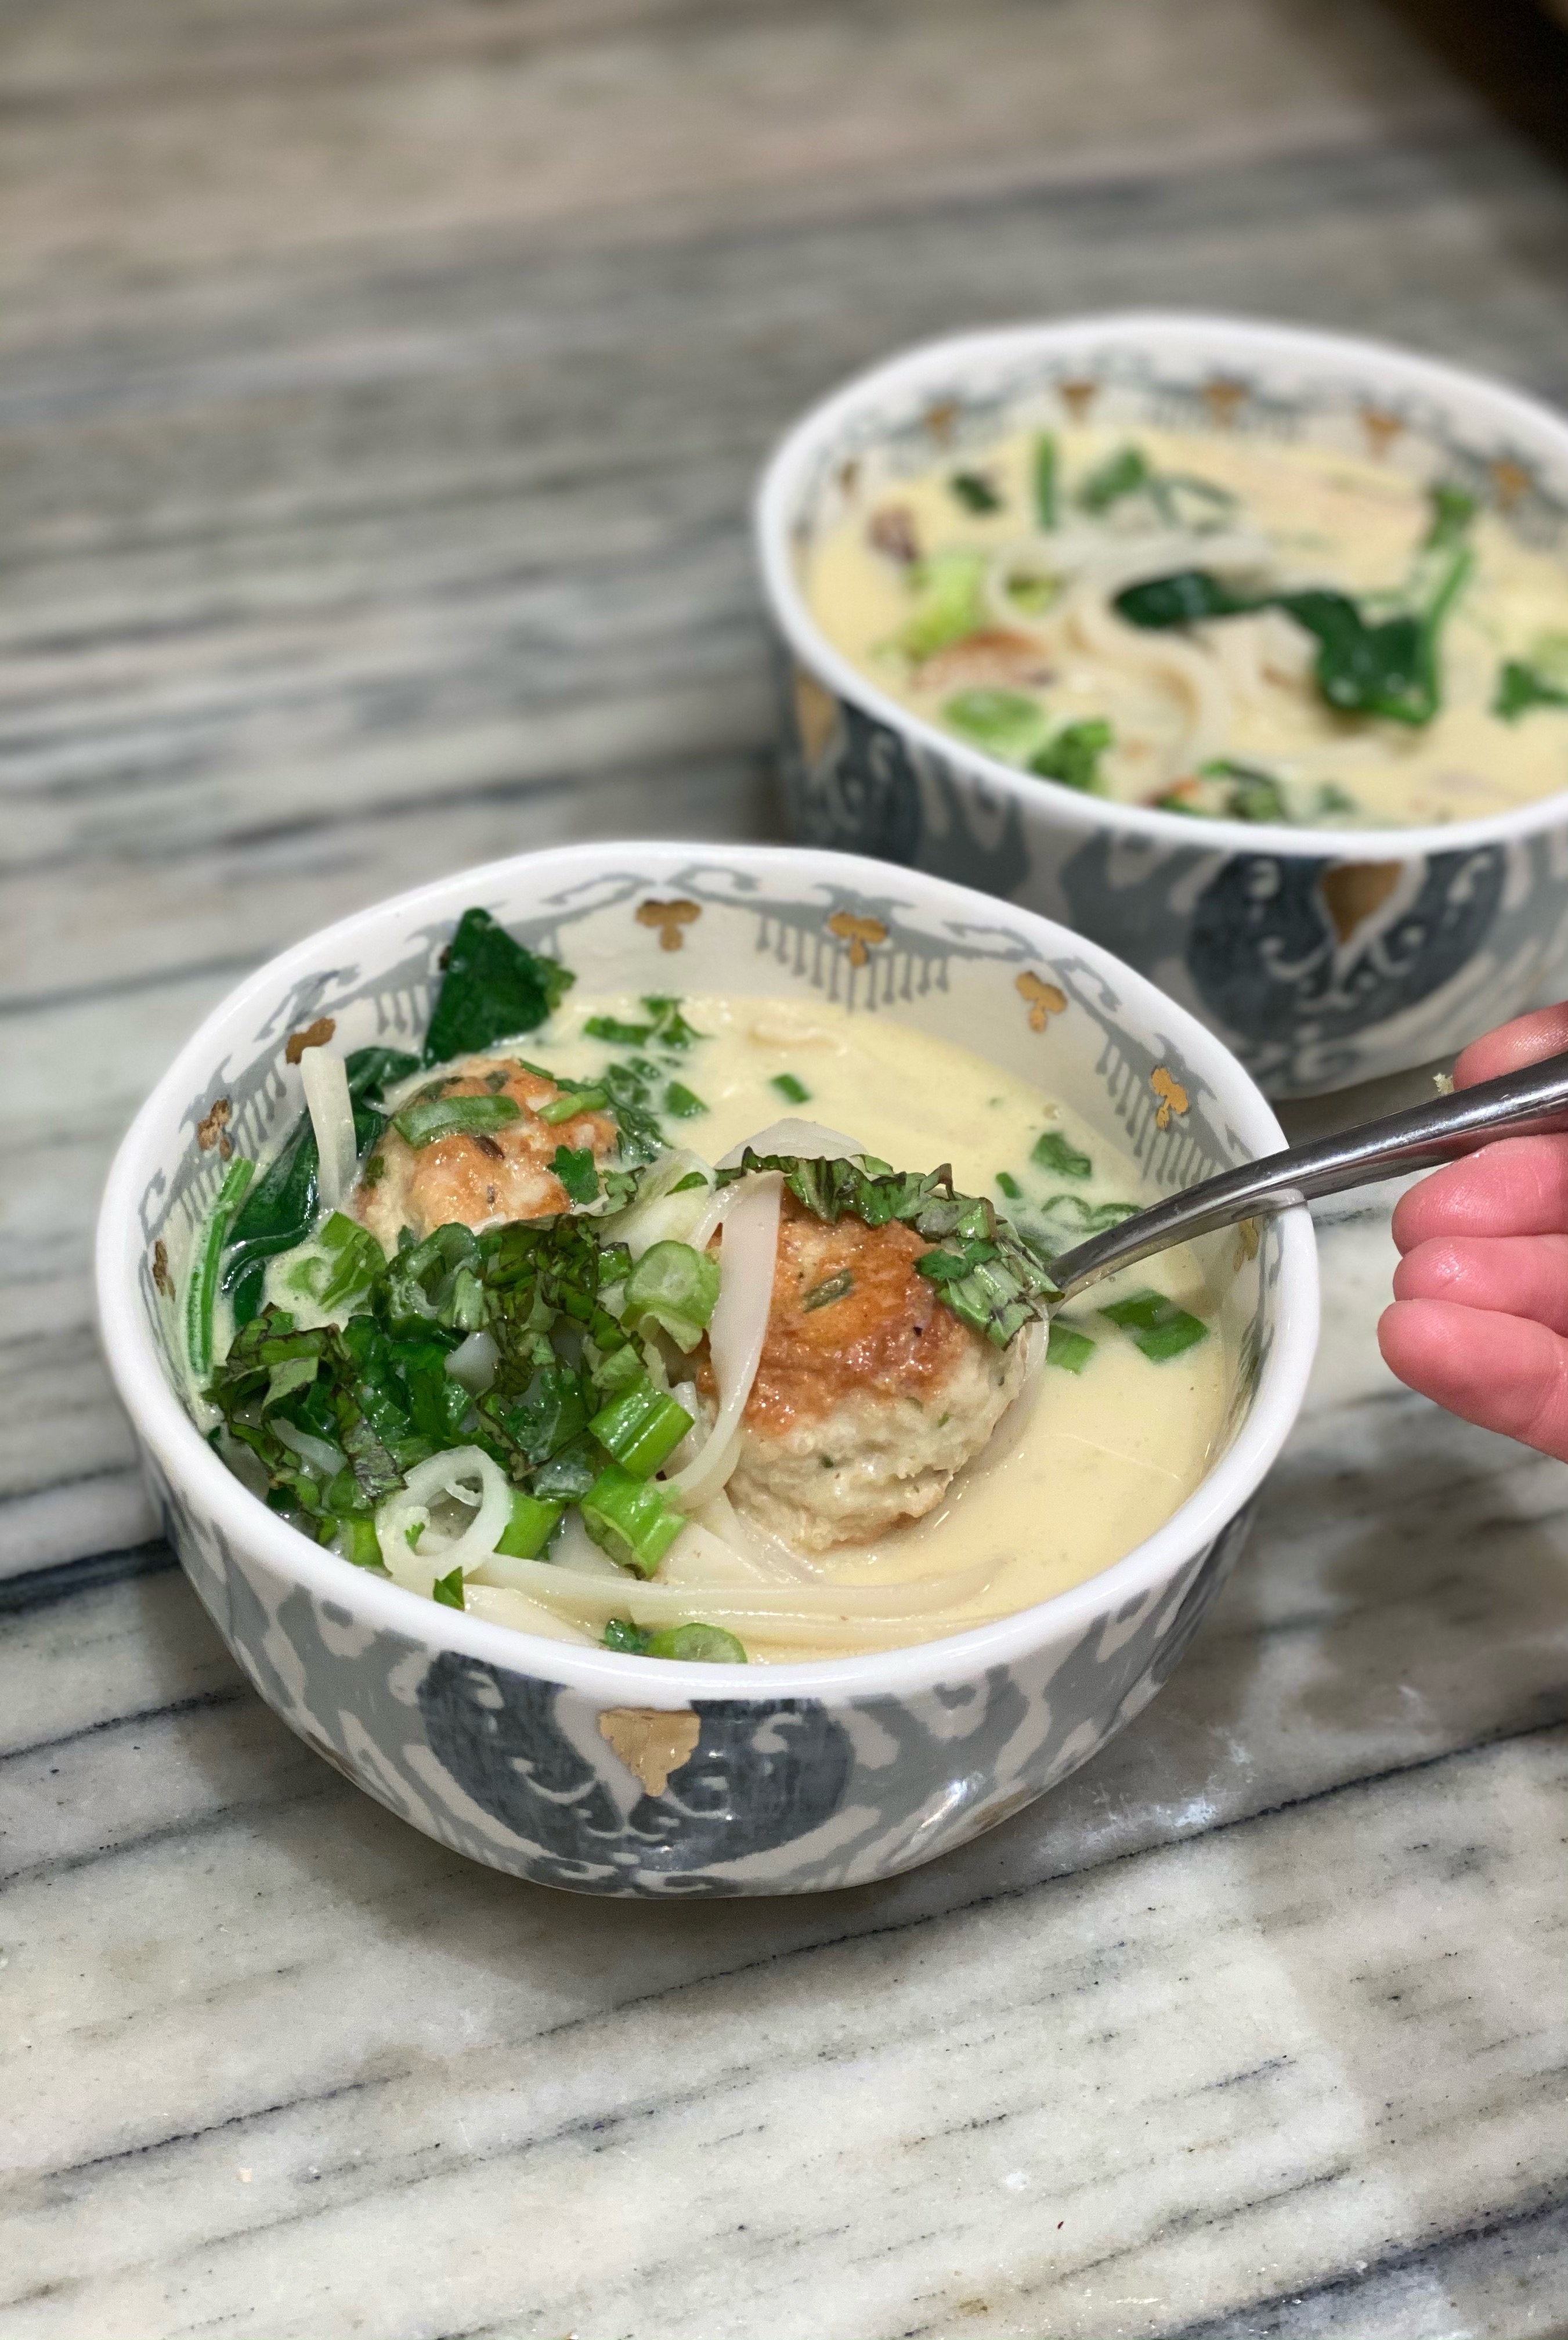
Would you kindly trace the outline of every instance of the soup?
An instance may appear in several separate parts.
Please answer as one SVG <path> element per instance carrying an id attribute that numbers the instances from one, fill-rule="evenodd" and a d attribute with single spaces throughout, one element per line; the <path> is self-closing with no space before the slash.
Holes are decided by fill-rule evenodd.
<path id="1" fill-rule="evenodd" d="M 379 1048 L 340 1059 L 320 1033 L 301 1035 L 308 1110 L 263 1169 L 233 1163 L 184 1293 L 193 1407 L 233 1469 L 306 1534 L 420 1593 L 504 1625 L 649 1656 L 767 1663 L 928 1641 L 1037 1602 L 1108 1565 L 1158 1527 L 1197 1485 L 1222 1434 L 1231 1373 L 1198 1261 L 1178 1249 L 1053 1315 L 1048 1258 L 1147 1199 L 1130 1163 L 1032 1087 L 966 1051 L 888 1020 L 811 999 L 575 997 L 570 976 L 473 911 L 460 924 L 422 1062 Z"/>
<path id="2" fill-rule="evenodd" d="M 1315 448 L 1146 429 L 1129 435 L 1087 429 L 1015 436 L 860 495 L 810 550 L 804 582 L 816 623 L 834 646 L 903 705 L 955 737 L 1052 785 L 1191 816 L 1339 828 L 1444 823 L 1494 814 L 1568 787 L 1568 576 L 1556 560 L 1527 545 L 1461 488 Z"/>

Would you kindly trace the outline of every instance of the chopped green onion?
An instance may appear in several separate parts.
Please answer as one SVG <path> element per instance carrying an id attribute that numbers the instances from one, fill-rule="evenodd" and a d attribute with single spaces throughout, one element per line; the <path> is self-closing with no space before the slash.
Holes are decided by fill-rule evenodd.
<path id="1" fill-rule="evenodd" d="M 799 1105 L 809 1101 L 810 1092 L 793 1073 L 784 1072 L 771 1077 L 770 1084 L 778 1094 L 789 1102 Z"/>
<path id="2" fill-rule="evenodd" d="M 935 552 L 928 559 L 914 565 L 908 572 L 910 584 L 921 595 L 918 606 L 896 638 L 896 647 L 917 664 L 986 623 L 982 590 L 989 558 L 985 552 L 951 549 Z"/>
<path id="3" fill-rule="evenodd" d="M 829 1305 L 849 1294 L 854 1290 L 854 1279 L 851 1271 L 845 1269 L 830 1276 L 807 1293 L 803 1297 L 801 1304 L 804 1312 L 810 1312 Z"/>
<path id="4" fill-rule="evenodd" d="M 1127 495 L 1148 487 L 1151 474 L 1146 457 L 1137 447 L 1129 443 L 1113 452 L 1085 480 L 1079 489 L 1077 500 L 1081 508 L 1092 513 L 1102 513 Z"/>
<path id="5" fill-rule="evenodd" d="M 602 1085 L 595 1083 L 569 1087 L 562 1084 L 563 1095 L 536 1108 L 538 1118 L 549 1125 L 558 1125 L 581 1113 L 600 1108 L 608 1102 L 608 1093 Z"/>
<path id="6" fill-rule="evenodd" d="M 1046 1131 L 1036 1142 L 1031 1157 L 1037 1165 L 1048 1172 L 1076 1179 L 1087 1178 L 1092 1175 L 1092 1158 L 1077 1150 L 1058 1132 Z"/>
<path id="7" fill-rule="evenodd" d="M 581 1497 L 581 1517 L 590 1536 L 620 1565 L 645 1578 L 651 1576 L 685 1524 L 683 1514 L 669 1504 L 656 1485 L 611 1462 Z"/>
<path id="8" fill-rule="evenodd" d="M 618 1652 L 680 1661 L 747 1663 L 747 1656 L 742 1643 L 726 1630 L 697 1621 L 654 1631 L 640 1628 L 629 1619 L 612 1618 L 607 1622 L 602 1646 Z"/>
<path id="9" fill-rule="evenodd" d="M 940 710 L 943 720 L 999 758 L 1014 758 L 1026 756 L 1037 740 L 1046 719 L 1037 702 L 1023 694 L 997 688 L 978 686 L 962 690 L 944 703 Z"/>
<path id="10" fill-rule="evenodd" d="M 1166 1295 L 1146 1288 L 1098 1312 L 1110 1322 L 1129 1332 L 1136 1346 L 1152 1362 L 1164 1362 L 1179 1354 L 1206 1337 L 1207 1326 Z"/>
<path id="11" fill-rule="evenodd" d="M 562 1502 L 544 1502 L 521 1490 L 512 1493 L 510 1517 L 494 1548 L 501 1555 L 529 1560 L 537 1558 L 545 1548 L 566 1508 Z"/>
<path id="12" fill-rule="evenodd" d="M 551 1169 L 566 1194 L 569 1201 L 574 1205 L 590 1205 L 599 1195 L 599 1178 L 592 1152 L 590 1148 L 572 1149 L 562 1145 L 556 1147 L 551 1161 Z"/>
<path id="13" fill-rule="evenodd" d="M 410 1146 L 417 1150 L 451 1135 L 489 1134 L 520 1119 L 520 1106 L 509 1096 L 482 1094 L 445 1098 L 432 1098 L 409 1105 L 392 1116 L 392 1126 Z"/>
<path id="14" fill-rule="evenodd" d="M 995 512 L 1002 508 L 1003 500 L 997 493 L 992 482 L 985 474 L 975 471 L 959 471 L 951 475 L 948 483 L 951 493 L 969 511 L 977 514 Z"/>
<path id="15" fill-rule="evenodd" d="M 454 1567 L 447 1575 L 435 1579 L 432 1588 L 432 1597 L 435 1602 L 462 1611 L 465 1607 L 462 1570 L 460 1564 Z"/>
<path id="16" fill-rule="evenodd" d="M 213 1314 L 223 1254 L 231 1222 L 243 1198 L 254 1171 L 254 1164 L 240 1157 L 231 1164 L 223 1178 L 198 1247 L 186 1294 L 186 1339 L 191 1372 L 199 1382 L 205 1379 L 213 1365 Z"/>
<path id="17" fill-rule="evenodd" d="M 709 1109 L 705 1102 L 681 1082 L 672 1081 L 667 1086 L 664 1093 L 664 1110 L 678 1118 L 690 1118 L 705 1114 Z"/>
<path id="18" fill-rule="evenodd" d="M 1051 432 L 1042 432 L 1037 436 L 1034 448 L 1033 481 L 1036 514 L 1038 526 L 1045 530 L 1054 530 L 1057 521 L 1057 489 L 1058 469 L 1057 440 Z"/>
<path id="19" fill-rule="evenodd" d="M 997 1173 L 995 1183 L 1007 1199 L 1016 1201 L 1022 1198 L 1023 1190 L 1016 1177 L 1007 1171 Z"/>
<path id="20" fill-rule="evenodd" d="M 352 1513 L 340 1519 L 338 1532 L 338 1545 L 342 1556 L 357 1566 L 377 1568 L 385 1565 L 372 1519 L 362 1514 Z"/>
<path id="21" fill-rule="evenodd" d="M 1029 759 L 1029 771 L 1084 794 L 1102 793 L 1099 758 L 1114 744 L 1113 727 L 1102 719 L 1095 719 L 1067 724 Z"/>
<path id="22" fill-rule="evenodd" d="M 1048 1332 L 1046 1362 L 1077 1375 L 1081 1373 L 1097 1346 L 1092 1338 L 1057 1320 L 1051 1323 Z"/>
<path id="23" fill-rule="evenodd" d="M 720 1272 L 718 1261 L 683 1243 L 667 1239 L 651 1244 L 636 1264 L 627 1283 L 621 1311 L 621 1324 L 627 1332 L 638 1331 L 650 1322 L 661 1327 L 684 1353 L 692 1350 L 710 1322 L 719 1288 Z"/>
<path id="24" fill-rule="evenodd" d="M 589 1424 L 590 1431 L 613 1460 L 634 1477 L 644 1480 L 650 1477 L 691 1428 L 693 1418 L 672 1396 L 657 1389 L 645 1373 L 597 1413 Z"/>
<path id="25" fill-rule="evenodd" d="M 582 1027 L 586 1036 L 613 1044 L 640 1047 L 647 1044 L 654 1029 L 653 1025 L 632 1025 L 605 1015 L 588 1018 Z"/>

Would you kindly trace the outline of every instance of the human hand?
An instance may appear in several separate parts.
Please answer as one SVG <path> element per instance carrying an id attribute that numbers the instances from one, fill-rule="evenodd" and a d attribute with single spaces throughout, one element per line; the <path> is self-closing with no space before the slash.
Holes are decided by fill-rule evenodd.
<path id="1" fill-rule="evenodd" d="M 1568 1135 L 1533 1135 L 1499 1140 L 1429 1175 L 1400 1199 L 1392 1229 L 1402 1256 L 1394 1279 L 1394 1300 L 1379 1323 L 1379 1342 L 1384 1360 L 1402 1381 L 1465 1420 L 1503 1433 L 1561 1459 L 1568 1460 Z M 1489 1079 L 1568 1049 L 1568 1002 L 1515 1019 L 1466 1047 L 1453 1069 L 1456 1088 Z"/>

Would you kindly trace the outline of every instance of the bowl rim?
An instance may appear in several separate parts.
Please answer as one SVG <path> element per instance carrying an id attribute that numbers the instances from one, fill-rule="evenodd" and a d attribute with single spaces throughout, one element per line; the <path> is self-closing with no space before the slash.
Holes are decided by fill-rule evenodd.
<path id="1" fill-rule="evenodd" d="M 542 848 L 454 873 L 382 901 L 308 936 L 265 962 L 211 1009 L 149 1095 L 118 1148 L 104 1191 L 95 1238 L 95 1274 L 102 1345 L 112 1378 L 138 1436 L 179 1492 L 235 1544 L 320 1600 L 335 1601 L 374 1628 L 572 1688 L 612 1704 L 669 1710 L 716 1700 L 768 1702 L 808 1698 L 839 1707 L 865 1695 L 907 1696 L 1017 1660 L 1030 1649 L 1077 1631 L 1166 1583 L 1249 1503 L 1295 1423 L 1315 1353 L 1318 1322 L 1318 1264 L 1309 1214 L 1299 1205 L 1278 1216 L 1281 1254 L 1275 1338 L 1247 1413 L 1229 1448 L 1171 1517 L 1118 1562 L 1043 1601 L 958 1634 L 885 1651 L 754 1666 L 643 1660 L 535 1635 L 446 1608 L 341 1559 L 269 1511 L 214 1454 L 170 1385 L 141 1302 L 138 1204 L 154 1170 L 166 1125 L 213 1077 L 229 1026 L 285 996 L 292 980 L 341 960 L 391 919 L 413 927 L 507 891 L 522 870 L 561 886 L 629 860 L 652 884 L 670 881 L 698 855 L 764 880 L 770 875 L 913 892 L 915 907 L 999 913 L 1038 935 L 1041 957 L 1071 950 L 1115 978 L 1136 1013 L 1158 1020 L 1192 1067 L 1205 1075 L 1233 1127 L 1258 1153 L 1285 1142 L 1273 1110 L 1235 1056 L 1186 1011 L 1105 949 L 1053 921 L 936 877 L 818 848 L 610 841 Z"/>
<path id="2" fill-rule="evenodd" d="M 1568 814 L 1568 787 L 1502 812 L 1452 823 L 1405 827 L 1337 828 L 1205 819 L 1076 793 L 1061 803 L 1047 783 L 969 745 L 901 704 L 839 652 L 819 629 L 798 583 L 792 554 L 792 504 L 803 473 L 825 436 L 886 392 L 969 362 L 1050 349 L 1090 338 L 1164 346 L 1212 340 L 1216 358 L 1248 349 L 1365 372 L 1444 400 L 1484 401 L 1496 417 L 1530 434 L 1555 439 L 1568 474 L 1568 418 L 1501 380 L 1380 339 L 1206 311 L 1132 309 L 1077 313 L 1044 323 L 1026 322 L 936 337 L 906 346 L 855 373 L 804 411 L 777 443 L 757 481 L 753 501 L 753 543 L 770 613 L 797 657 L 840 699 L 857 703 L 896 732 L 1029 808 L 1073 816 L 1085 828 L 1227 852 L 1335 860 L 1410 859 L 1514 840 L 1560 824 Z"/>

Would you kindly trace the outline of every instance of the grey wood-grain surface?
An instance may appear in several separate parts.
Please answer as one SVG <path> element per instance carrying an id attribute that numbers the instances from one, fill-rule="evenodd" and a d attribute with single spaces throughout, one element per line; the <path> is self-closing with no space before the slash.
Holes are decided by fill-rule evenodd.
<path id="1" fill-rule="evenodd" d="M 892 2335 L 1518 2336 L 1568 2332 L 1563 1784 L 1568 1762 L 1568 1528 L 1561 1469 L 1445 1423 L 1386 1379 L 1372 1338 L 1391 1253 L 1375 1205 L 1325 1222 L 1329 1334 L 1309 1410 L 1268 1497 L 1252 1556 L 1165 1699 L 1049 1804 L 903 1884 L 816 1905 L 654 1912 L 571 1903 L 465 1868 L 344 1789 L 245 1690 L 151 1532 L 91 1331 L 89 1226 L 113 1142 L 188 1029 L 250 966 L 326 920 L 432 874 L 563 837 L 773 835 L 767 649 L 746 541 L 749 485 L 769 442 L 804 402 L 894 344 L 944 329 L 1127 302 L 1204 304 L 1380 332 L 1568 396 L 1564 39 L 1523 9 L 1346 0 L 12 0 L 0 18 L 0 977 L 5 1230 L 0 1265 L 0 1861 L 1 2330 L 6 2340 L 498 2334 L 531 2340 L 892 2340 Z"/>

